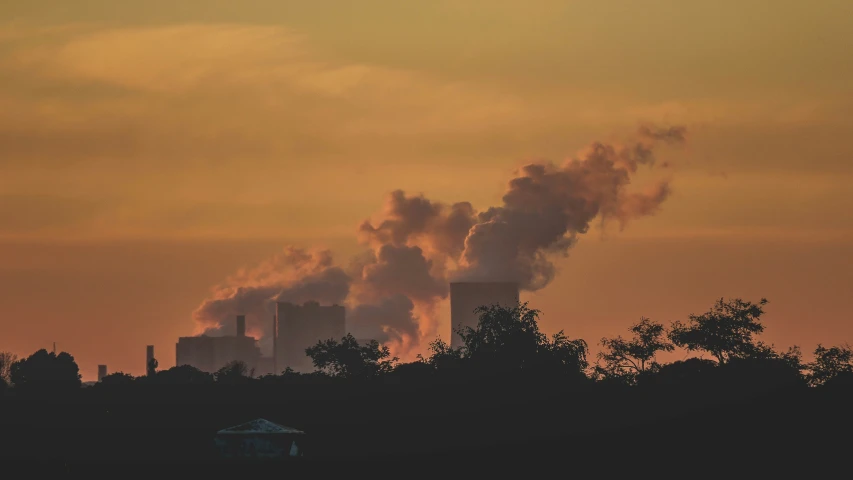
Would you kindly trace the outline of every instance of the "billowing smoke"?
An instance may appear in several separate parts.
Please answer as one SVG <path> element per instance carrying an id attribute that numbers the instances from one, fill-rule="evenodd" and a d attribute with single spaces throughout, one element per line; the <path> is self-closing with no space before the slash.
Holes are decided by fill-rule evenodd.
<path id="1" fill-rule="evenodd" d="M 246 315 L 247 335 L 260 339 L 270 330 L 277 300 L 298 303 L 314 300 L 324 304 L 343 304 L 350 291 L 351 278 L 341 267 L 334 265 L 332 253 L 327 250 L 308 251 L 288 246 L 280 253 L 252 268 L 239 271 L 222 285 L 215 287 L 211 296 L 198 307 L 193 315 L 197 325 L 197 332 L 209 335 L 233 335 L 236 330 L 235 318 L 240 314 Z M 269 350 L 272 345 L 265 341 L 261 346 Z"/>
<path id="2" fill-rule="evenodd" d="M 516 177 L 510 181 L 508 191 L 503 198 L 503 206 L 490 208 L 479 214 L 476 225 L 471 228 L 466 238 L 460 268 L 453 275 L 456 280 L 479 280 L 516 281 L 525 290 L 537 290 L 546 286 L 554 277 L 555 268 L 551 260 L 555 254 L 566 255 L 579 236 L 588 231 L 594 219 L 600 218 L 602 222 L 617 220 L 623 229 L 631 219 L 655 213 L 670 193 L 669 183 L 664 181 L 645 192 L 631 192 L 627 190 L 633 174 L 643 165 L 651 166 L 654 162 L 653 149 L 655 141 L 683 142 L 685 131 L 682 127 L 659 130 L 643 127 L 640 132 L 641 139 L 632 145 L 617 146 L 594 143 L 578 158 L 568 159 L 561 167 L 550 163 L 531 164 L 522 168 Z"/>
<path id="3" fill-rule="evenodd" d="M 365 221 L 357 231 L 366 251 L 350 261 L 346 269 L 335 264 L 331 252 L 323 250 L 312 251 L 290 248 L 254 268 L 240 271 L 212 293 L 193 314 L 201 331 L 211 334 L 232 332 L 235 315 L 246 314 L 250 334 L 260 337 L 268 328 L 276 300 L 302 303 L 311 299 L 324 304 L 346 304 L 348 328 L 356 337 L 382 340 L 404 359 L 411 356 L 419 344 L 437 333 L 436 305 L 448 295 L 448 281 L 516 281 L 525 291 L 543 289 L 557 275 L 554 259 L 566 256 L 581 234 L 587 233 L 595 220 L 604 224 L 615 221 L 622 229 L 635 219 L 656 213 L 670 193 L 669 181 L 662 181 L 643 192 L 629 190 L 632 179 L 641 167 L 652 167 L 655 162 L 654 150 L 659 143 L 674 144 L 685 142 L 686 129 L 680 126 L 663 129 L 645 125 L 638 130 L 636 141 L 622 145 L 595 143 L 561 165 L 545 162 L 526 165 L 510 180 L 501 205 L 477 212 L 470 202 L 446 204 L 396 190 L 389 195 L 379 221 Z"/>
<path id="4" fill-rule="evenodd" d="M 418 318 L 414 314 L 415 304 L 406 296 L 399 293 L 379 301 L 375 304 L 364 304 L 356 306 L 347 315 L 347 328 L 357 338 L 363 338 L 374 339 L 386 344 L 396 352 L 407 352 L 417 345 L 420 338 Z"/>

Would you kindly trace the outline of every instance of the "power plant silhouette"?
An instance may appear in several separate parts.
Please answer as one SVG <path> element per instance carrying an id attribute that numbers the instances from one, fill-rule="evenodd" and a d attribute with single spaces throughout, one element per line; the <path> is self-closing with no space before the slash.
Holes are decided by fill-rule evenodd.
<path id="1" fill-rule="evenodd" d="M 345 306 L 336 305 L 323 306 L 313 300 L 300 305 L 288 302 L 277 302 L 272 322 L 272 353 L 270 357 L 263 356 L 257 340 L 246 334 L 246 315 L 236 315 L 236 330 L 233 335 L 217 336 L 204 335 L 179 338 L 176 347 L 176 366 L 188 365 L 211 374 L 232 361 L 243 361 L 255 375 L 281 373 L 286 367 L 303 374 L 313 371 L 313 363 L 304 351 L 320 341 L 331 339 L 339 340 L 347 334 Z M 462 344 L 462 338 L 455 332 L 458 327 L 476 327 L 479 318 L 475 311 L 476 307 L 498 305 L 510 308 L 519 302 L 519 284 L 512 282 L 452 282 L 450 288 L 451 332 L 451 346 L 458 349 Z M 154 346 L 148 346 L 146 353 L 146 367 L 154 356 Z M 366 343 L 370 339 L 359 339 L 360 344 Z M 105 365 L 102 373 L 107 374 Z"/>

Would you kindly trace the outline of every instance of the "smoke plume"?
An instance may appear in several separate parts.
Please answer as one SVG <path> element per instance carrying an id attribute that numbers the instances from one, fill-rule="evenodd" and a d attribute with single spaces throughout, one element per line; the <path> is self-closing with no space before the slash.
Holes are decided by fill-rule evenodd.
<path id="1" fill-rule="evenodd" d="M 332 253 L 327 250 L 308 251 L 287 246 L 284 251 L 250 269 L 240 270 L 221 285 L 214 288 L 210 297 L 197 308 L 193 315 L 197 325 L 197 333 L 204 333 L 209 335 L 232 334 L 236 331 L 235 321 L 236 315 L 245 314 L 247 323 L 247 334 L 259 338 L 267 331 L 274 313 L 275 300 L 299 303 L 314 300 L 324 304 L 342 304 L 349 294 L 351 279 L 341 267 L 334 265 Z"/>
<path id="2" fill-rule="evenodd" d="M 217 287 L 193 314 L 200 331 L 209 334 L 231 333 L 235 315 L 246 314 L 249 332 L 259 337 L 268 329 L 276 300 L 302 303 L 311 299 L 322 303 L 347 305 L 347 328 L 358 338 L 374 338 L 388 344 L 397 356 L 410 357 L 424 340 L 433 337 L 437 330 L 436 305 L 448 295 L 448 281 L 513 281 L 529 292 L 546 287 L 557 273 L 553 260 L 566 256 L 581 234 L 587 233 L 595 220 L 603 224 L 616 222 L 622 230 L 633 220 L 656 213 L 670 194 L 669 181 L 662 181 L 643 191 L 630 190 L 631 180 L 641 167 L 651 168 L 655 163 L 654 149 L 659 145 L 684 143 L 687 129 L 680 126 L 662 128 L 646 125 L 640 127 L 633 142 L 618 145 L 596 142 L 576 156 L 559 165 L 547 161 L 523 166 L 509 182 L 501 204 L 478 212 L 469 201 L 446 204 L 398 190 L 389 193 L 378 221 L 364 220 L 357 232 L 366 251 L 351 260 L 346 268 L 336 264 L 330 251 L 290 248 L 251 269 L 242 270 Z"/>

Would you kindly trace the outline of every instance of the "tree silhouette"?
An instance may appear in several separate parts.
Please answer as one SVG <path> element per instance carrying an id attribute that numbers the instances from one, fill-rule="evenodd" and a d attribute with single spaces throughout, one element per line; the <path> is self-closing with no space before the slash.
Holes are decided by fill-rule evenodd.
<path id="1" fill-rule="evenodd" d="M 598 354 L 599 365 L 595 366 L 597 375 L 604 378 L 622 378 L 630 382 L 634 381 L 637 375 L 644 373 L 650 370 L 657 370 L 660 366 L 655 360 L 658 352 L 672 352 L 675 347 L 673 343 L 667 341 L 665 329 L 663 325 L 642 317 L 639 323 L 634 324 L 630 329 L 634 336 L 629 340 L 624 339 L 620 336 L 610 339 L 603 337 L 600 344 L 606 349 Z"/>
<path id="2" fill-rule="evenodd" d="M 188 365 L 179 365 L 168 369 L 159 371 L 156 375 L 156 382 L 163 384 L 209 384 L 214 382 L 214 376 L 195 367 Z"/>
<path id="3" fill-rule="evenodd" d="M 472 362 L 479 368 L 501 371 L 549 369 L 561 368 L 571 372 L 581 372 L 589 366 L 586 358 L 587 344 L 582 340 L 572 340 L 565 336 L 563 331 L 558 332 L 550 339 L 539 330 L 538 323 L 539 310 L 528 308 L 527 303 L 520 303 L 512 307 L 497 305 L 479 307 L 474 311 L 480 315 L 477 327 L 460 327 L 455 331 L 463 339 L 462 356 L 466 361 Z"/>
<path id="4" fill-rule="evenodd" d="M 394 383 L 399 384 L 403 383 L 410 384 L 421 384 L 425 382 L 430 382 L 434 380 L 437 372 L 436 368 L 426 361 L 421 360 L 408 363 L 400 363 L 395 365 L 392 371 L 388 372 L 387 377 L 388 383 Z"/>
<path id="5" fill-rule="evenodd" d="M 556 368 L 561 371 L 572 373 L 583 373 L 588 369 L 589 363 L 587 359 L 588 345 L 583 339 L 569 339 L 562 330 L 551 336 L 550 342 L 545 342 L 542 346 L 542 351 L 546 354 L 549 367 Z"/>
<path id="6" fill-rule="evenodd" d="M 217 382 L 228 383 L 246 383 L 250 378 L 250 370 L 248 366 L 244 361 L 239 360 L 235 360 L 228 363 L 218 370 L 213 376 Z"/>
<path id="7" fill-rule="evenodd" d="M 159 363 L 156 358 L 151 358 L 148 363 L 147 366 L 147 372 L 146 372 L 148 376 L 152 377 L 157 373 L 157 369 L 159 365 Z"/>
<path id="8" fill-rule="evenodd" d="M 825 462 L 835 431 L 846 425 L 853 384 L 853 348 L 818 346 L 806 373 L 798 347 L 780 351 L 760 340 L 760 305 L 729 301 L 669 333 L 662 325 L 643 317 L 619 336 L 602 339 L 603 350 L 596 361 L 597 383 L 588 377 L 587 344 L 563 334 L 545 335 L 538 324 L 538 311 L 519 303 L 512 307 L 480 307 L 478 325 L 461 331 L 464 347 L 453 348 L 439 338 L 432 342 L 420 361 L 399 364 L 379 342 L 360 343 L 352 336 L 319 342 L 305 350 L 319 370 L 304 374 L 290 370 L 254 379 L 246 362 L 229 362 L 213 374 L 185 365 L 158 371 L 156 362 L 136 379 L 120 371 L 77 393 L 42 389 L 6 391 L 0 399 L 0 431 L 12 440 L 1 446 L 7 458 L 56 458 L 69 464 L 109 460 L 128 464 L 147 461 L 194 462 L 220 468 L 212 457 L 211 435 L 221 428 L 262 417 L 310 432 L 311 444 L 324 458 L 383 455 L 443 449 L 451 460 L 478 450 L 475 457 L 481 464 L 503 466 L 509 456 L 535 462 L 545 453 L 567 452 L 591 458 L 605 449 L 634 467 L 651 458 L 661 458 L 671 466 L 683 461 L 688 468 L 710 455 L 718 462 L 743 450 L 752 455 L 774 442 L 767 454 L 801 454 L 811 449 Z M 15 364 L 12 376 L 24 388 L 54 377 L 73 360 L 68 354 L 52 355 L 43 350 Z M 674 350 L 673 337 L 704 355 L 686 355 L 682 361 L 663 363 L 661 352 Z M 153 442 L 137 435 L 142 427 L 165 431 Z M 87 428 L 109 433 L 78 441 Z M 69 378 L 80 385 L 76 366 Z M 567 406 L 582 414 L 565 416 Z M 292 439 L 282 442 L 285 456 Z M 806 379 L 819 388 L 807 389 Z M 545 421 L 531 421 L 532 414 Z"/>
<path id="9" fill-rule="evenodd" d="M 747 358 L 762 354 L 764 346 L 754 341 L 753 337 L 763 332 L 764 326 L 761 322 L 761 316 L 764 312 L 762 307 L 768 303 L 766 299 L 762 299 L 756 304 L 737 298 L 726 301 L 721 297 L 709 311 L 701 315 L 690 315 L 686 324 L 676 320 L 672 325 L 669 336 L 673 344 L 691 351 L 706 351 L 716 358 L 719 364 L 724 364 L 733 358 Z"/>
<path id="10" fill-rule="evenodd" d="M 437 369 L 442 370 L 459 366 L 462 360 L 463 350 L 460 348 L 454 349 L 440 338 L 429 343 L 429 357 L 424 357 L 418 353 L 418 359 L 432 366 Z"/>
<path id="11" fill-rule="evenodd" d="M 721 382 L 714 385 L 725 391 L 737 391 L 743 394 L 755 393 L 782 389 L 806 387 L 807 383 L 802 374 L 802 364 L 799 350 L 795 347 L 784 353 L 777 353 L 772 348 L 761 345 L 762 349 L 756 355 L 748 356 L 737 356 L 730 358 L 728 362 L 719 366 L 717 381 Z"/>
<path id="12" fill-rule="evenodd" d="M 713 372 L 718 369 L 718 364 L 712 360 L 697 358 L 689 358 L 685 360 L 679 360 L 669 364 L 662 365 L 651 375 L 645 375 L 638 378 L 641 385 L 648 384 L 665 386 L 680 385 L 696 385 L 708 379 Z"/>
<path id="13" fill-rule="evenodd" d="M 135 379 L 132 375 L 122 372 L 116 372 L 105 376 L 102 378 L 100 384 L 107 386 L 125 386 L 133 384 Z"/>
<path id="14" fill-rule="evenodd" d="M 11 368 L 13 364 L 17 361 L 17 357 L 14 353 L 8 352 L 0 352 L 0 381 L 7 385 L 11 383 Z"/>
<path id="15" fill-rule="evenodd" d="M 350 334 L 348 334 L 339 341 L 332 339 L 319 342 L 315 345 L 306 349 L 306 353 L 312 360 L 313 364 L 317 369 L 333 376 L 345 378 L 370 378 L 392 371 L 399 358 L 390 356 L 390 351 L 387 346 L 381 346 L 378 341 L 372 340 L 366 345 L 362 345 Z"/>
<path id="16" fill-rule="evenodd" d="M 806 366 L 810 371 L 808 378 L 809 383 L 813 385 L 822 385 L 834 379 L 839 376 L 845 376 L 853 374 L 853 350 L 848 344 L 827 348 L 819 344 L 814 352 L 815 360 Z"/>
<path id="17" fill-rule="evenodd" d="M 802 354 L 800 349 L 797 345 L 789 347 L 787 351 L 781 353 L 776 350 L 774 345 L 768 345 L 761 341 L 757 341 L 752 348 L 752 351 L 745 355 L 738 356 L 733 358 L 741 360 L 772 361 L 778 361 L 799 372 L 807 367 L 802 362 Z"/>
<path id="18" fill-rule="evenodd" d="M 465 326 L 459 328 L 455 331 L 463 340 L 463 356 L 473 361 L 496 364 L 500 363 L 503 367 L 513 369 L 523 368 L 525 363 L 532 363 L 539 352 L 540 346 L 547 341 L 546 336 L 539 331 L 537 319 L 540 311 L 529 308 L 526 303 L 511 307 L 497 305 L 477 307 L 474 312 L 480 316 L 476 328 Z"/>
<path id="19" fill-rule="evenodd" d="M 24 388 L 33 387 L 62 387 L 67 388 L 78 387 L 82 384 L 78 366 L 72 356 L 66 352 L 56 353 L 41 349 L 30 356 L 16 362 L 11 366 L 10 373 L 11 381 L 15 386 Z"/>

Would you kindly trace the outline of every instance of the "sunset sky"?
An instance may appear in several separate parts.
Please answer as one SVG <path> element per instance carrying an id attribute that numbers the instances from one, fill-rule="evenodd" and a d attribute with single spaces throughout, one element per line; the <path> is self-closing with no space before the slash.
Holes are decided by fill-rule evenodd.
<path id="1" fill-rule="evenodd" d="M 514 170 L 532 160 L 570 158 L 593 141 L 617 141 L 646 123 L 687 126 L 689 139 L 683 147 L 661 150 L 659 157 L 672 164 L 672 193 L 658 214 L 582 235 L 549 287 L 522 297 L 543 311 L 542 327 L 596 344 L 602 336 L 621 334 L 643 315 L 665 323 L 707 310 L 719 297 L 768 298 L 766 340 L 779 346 L 853 343 L 853 316 L 848 298 L 853 288 L 853 46 L 853 1 L 711 1 L 400 0 L 204 0 L 125 2 L 110 0 L 11 0 L 0 4 L 0 175 L 0 348 L 23 356 L 53 344 L 75 356 L 86 381 L 95 378 L 98 364 L 137 375 L 144 372 L 145 345 L 154 344 L 161 367 L 173 366 L 177 337 L 194 333 L 193 312 L 225 278 L 292 245 L 331 247 L 342 261 L 362 250 L 355 235 L 360 223 L 381 211 L 386 194 L 398 188 L 443 202 L 469 201 L 480 210 L 499 203 Z M 446 303 L 439 318 L 448 330 Z"/>

